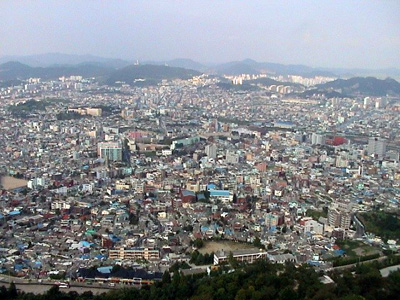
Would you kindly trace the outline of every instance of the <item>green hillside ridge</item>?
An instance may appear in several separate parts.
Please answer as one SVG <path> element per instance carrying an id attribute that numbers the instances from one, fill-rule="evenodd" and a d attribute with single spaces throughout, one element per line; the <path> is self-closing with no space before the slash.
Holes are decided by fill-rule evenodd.
<path id="1" fill-rule="evenodd" d="M 56 285 L 42 295 L 35 295 L 27 293 L 18 292 L 13 283 L 8 289 L 4 287 L 0 288 L 0 299 L 23 299 L 37 300 L 42 299 L 51 300 L 55 299 L 76 300 L 80 299 L 111 300 L 137 299 L 142 300 L 168 300 L 181 299 L 202 300 L 223 299 L 227 300 L 266 299 L 280 299 L 284 300 L 303 299 L 343 299 L 378 299 L 387 300 L 397 299 L 400 291 L 400 271 L 393 272 L 387 277 L 383 278 L 378 270 L 390 264 L 398 264 L 400 260 L 399 256 L 392 256 L 381 262 L 374 262 L 358 265 L 348 270 L 328 272 L 328 274 L 334 283 L 323 284 L 321 280 L 323 273 L 307 265 L 296 266 L 291 263 L 283 265 L 270 263 L 262 259 L 251 265 L 243 265 L 229 258 L 229 265 L 222 266 L 208 275 L 206 272 L 195 275 L 184 276 L 177 268 L 171 268 L 175 271 L 171 276 L 170 272 L 165 272 L 161 281 L 152 286 L 147 286 L 140 289 L 134 288 L 122 288 L 114 290 L 95 296 L 90 292 L 86 292 L 81 295 L 75 292 L 61 291 Z"/>
<path id="2" fill-rule="evenodd" d="M 57 79 L 62 76 L 71 76 L 76 75 L 84 77 L 94 77 L 103 76 L 110 73 L 113 69 L 107 67 L 96 65 L 91 63 L 72 66 L 63 66 L 41 67 L 31 67 L 27 65 L 17 62 L 8 62 L 0 65 L 0 80 L 5 81 L 10 80 L 23 79 L 27 79 L 31 77 L 37 77 L 41 78 L 45 80 L 50 79 Z"/>
<path id="3" fill-rule="evenodd" d="M 128 84 L 133 84 L 135 80 L 143 79 L 152 83 L 157 83 L 164 79 L 188 79 L 194 76 L 202 75 L 197 71 L 188 69 L 173 67 L 158 65 L 131 65 L 124 68 L 117 70 L 109 75 L 106 81 L 107 84 L 112 85 L 119 81 L 124 82 Z"/>
<path id="4" fill-rule="evenodd" d="M 319 89 L 323 89 L 339 91 L 344 94 L 353 95 L 383 96 L 390 95 L 400 95 L 400 83 L 393 79 L 389 78 L 383 80 L 372 77 L 354 77 L 349 79 L 339 79 L 323 84 L 317 86 Z"/>

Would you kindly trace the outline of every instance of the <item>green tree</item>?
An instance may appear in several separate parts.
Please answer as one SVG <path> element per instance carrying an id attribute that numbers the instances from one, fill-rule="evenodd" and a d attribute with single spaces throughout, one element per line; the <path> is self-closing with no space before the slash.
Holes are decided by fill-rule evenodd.
<path id="1" fill-rule="evenodd" d="M 115 273 L 121 270 L 123 268 L 119 265 L 114 265 L 112 269 L 111 273 Z"/>
<path id="2" fill-rule="evenodd" d="M 9 299 L 16 299 L 18 295 L 17 289 L 15 283 L 13 282 L 11 282 L 8 289 L 8 295 Z"/>
<path id="3" fill-rule="evenodd" d="M 46 299 L 49 300 L 56 300 L 60 299 L 61 293 L 58 285 L 54 285 L 47 291 L 46 295 Z"/>
<path id="4" fill-rule="evenodd" d="M 262 248 L 265 249 L 265 247 L 261 242 L 260 238 L 258 237 L 256 237 L 253 242 L 253 245 L 258 248 Z"/>
<path id="5" fill-rule="evenodd" d="M 290 287 L 285 287 L 279 294 L 279 299 L 284 300 L 293 300 L 297 299 L 297 295 L 295 291 Z"/>
<path id="6" fill-rule="evenodd" d="M 234 193 L 233 198 L 233 203 L 237 203 L 237 199 L 238 201 L 236 193 Z"/>
<path id="7" fill-rule="evenodd" d="M 167 271 L 165 271 L 162 278 L 162 283 L 165 284 L 170 284 L 171 282 L 171 276 L 169 272 Z"/>
<path id="8" fill-rule="evenodd" d="M 5 286 L 1 286 L 0 289 L 0 299 L 7 299 L 8 297 L 8 291 L 6 287 Z"/>
<path id="9" fill-rule="evenodd" d="M 234 257 L 232 252 L 229 252 L 228 258 L 228 262 L 233 269 L 236 269 L 238 266 L 239 265 L 237 260 Z"/>
<path id="10" fill-rule="evenodd" d="M 177 271 L 173 273 L 172 282 L 172 283 L 174 286 L 178 286 L 180 282 L 181 276 L 180 271 Z"/>
<path id="11" fill-rule="evenodd" d="M 197 238 L 193 243 L 194 246 L 198 249 L 202 248 L 204 245 L 204 243 L 202 239 Z"/>

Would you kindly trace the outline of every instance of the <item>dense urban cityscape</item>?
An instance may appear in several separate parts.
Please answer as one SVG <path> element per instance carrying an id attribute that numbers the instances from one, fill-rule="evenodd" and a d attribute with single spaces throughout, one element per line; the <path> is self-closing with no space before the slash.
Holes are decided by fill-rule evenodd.
<path id="1" fill-rule="evenodd" d="M 162 274 L 178 263 L 183 265 L 182 274 L 208 273 L 232 258 L 250 263 L 261 258 L 278 263 L 293 262 L 297 264 L 307 263 L 319 270 L 329 271 L 347 261 L 382 258 L 388 251 L 397 252 L 399 248 L 398 214 L 400 194 L 399 152 L 400 140 L 399 98 L 394 96 L 377 97 L 365 96 L 327 98 L 325 94 L 316 93 L 308 98 L 301 96 L 309 87 L 297 85 L 294 92 L 291 86 L 258 84 L 241 90 L 245 81 L 260 77 L 245 75 L 237 76 L 195 76 L 189 79 L 164 80 L 157 85 L 138 87 L 122 82 L 112 86 L 100 84 L 96 79 L 79 76 L 60 77 L 57 81 L 30 78 L 18 85 L 1 89 L 1 152 L 2 193 L 0 197 L 2 230 L 1 247 L 2 273 L 36 281 L 55 279 L 59 281 L 93 283 L 112 288 L 115 284 L 148 285 L 162 278 Z M 384 230 L 372 222 L 378 217 L 389 225 Z M 317 83 L 333 81 L 335 78 L 316 78 Z M 312 80 L 296 76 L 297 83 Z"/>
<path id="2" fill-rule="evenodd" d="M 335 300 L 391 300 L 399 298 L 400 286 L 400 45 L 400 1 L 329 1 L 325 0 L 241 1 L 179 0 L 121 1 L 20 1 L 2 0 L 0 4 L 0 147 L 0 300 Z"/>

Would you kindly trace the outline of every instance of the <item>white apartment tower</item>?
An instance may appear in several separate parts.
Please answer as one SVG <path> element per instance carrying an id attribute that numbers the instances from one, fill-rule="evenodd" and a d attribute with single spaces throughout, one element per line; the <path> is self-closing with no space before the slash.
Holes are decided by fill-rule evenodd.
<path id="1" fill-rule="evenodd" d="M 207 145 L 205 148 L 205 154 L 210 158 L 211 158 L 215 159 L 217 156 L 217 146 L 214 144 L 210 144 L 212 145 Z"/>
<path id="2" fill-rule="evenodd" d="M 387 142 L 386 139 L 375 137 L 371 137 L 373 138 L 369 138 L 368 145 L 368 155 L 373 155 L 380 159 L 384 158 L 384 157 L 386 153 L 386 146 Z"/>
<path id="3" fill-rule="evenodd" d="M 325 143 L 325 136 L 322 134 L 316 133 L 312 133 L 311 138 L 311 144 L 314 145 L 324 145 Z"/>

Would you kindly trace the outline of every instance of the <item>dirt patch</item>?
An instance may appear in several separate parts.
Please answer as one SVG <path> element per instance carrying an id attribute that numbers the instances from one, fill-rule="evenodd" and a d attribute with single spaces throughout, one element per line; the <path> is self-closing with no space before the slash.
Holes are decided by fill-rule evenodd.
<path id="1" fill-rule="evenodd" d="M 379 251 L 370 247 L 366 248 L 367 247 L 359 247 L 354 249 L 353 248 L 353 252 L 358 256 L 370 255 L 374 254 L 379 253 Z"/>
<path id="2" fill-rule="evenodd" d="M 199 252 L 203 254 L 208 253 L 215 252 L 219 250 L 229 251 L 233 251 L 243 249 L 250 249 L 255 247 L 253 246 L 248 244 L 235 242 L 231 241 L 207 241 L 201 249 L 199 249 Z"/>
<path id="3" fill-rule="evenodd" d="M 4 177 L 0 177 L 0 185 L 6 190 L 10 190 L 18 188 L 24 187 L 27 185 L 27 181 L 23 179 L 20 179 L 9 176 L 2 176 Z"/>

